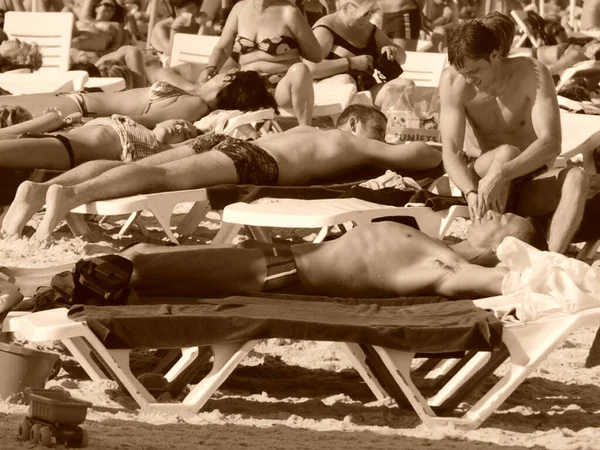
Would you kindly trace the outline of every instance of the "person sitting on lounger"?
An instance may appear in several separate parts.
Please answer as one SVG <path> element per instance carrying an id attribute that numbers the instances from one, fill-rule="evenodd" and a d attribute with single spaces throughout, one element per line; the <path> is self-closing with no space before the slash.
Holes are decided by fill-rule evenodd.
<path id="1" fill-rule="evenodd" d="M 35 94 L 10 97 L 10 104 L 24 107 L 35 117 L 42 115 L 46 108 L 54 107 L 65 116 L 77 112 L 81 113 L 84 117 L 108 117 L 114 114 L 123 115 L 148 128 L 152 128 L 163 121 L 175 118 L 195 122 L 216 109 L 225 109 L 249 111 L 272 107 L 276 108 L 276 104 L 262 77 L 255 71 L 237 72 L 219 74 L 201 86 L 195 94 L 190 93 L 165 82 L 156 82 L 150 87 L 118 92 L 59 94 Z"/>
<path id="2" fill-rule="evenodd" d="M 138 244 L 122 251 L 121 255 L 131 260 L 134 264 L 131 286 L 140 292 L 167 292 L 171 295 L 200 295 L 220 290 L 241 292 L 282 291 L 319 295 L 380 298 L 396 296 L 439 295 L 453 299 L 487 297 L 501 294 L 502 281 L 508 270 L 503 266 L 499 266 L 495 251 L 506 236 L 512 236 L 534 245 L 545 245 L 543 238 L 529 220 L 512 214 L 500 214 L 490 210 L 480 222 L 472 224 L 468 230 L 468 239 L 450 247 L 414 228 L 393 222 L 380 222 L 356 227 L 337 239 L 323 243 L 285 244 L 274 244 L 246 241 L 237 247 L 188 246 L 168 247 L 149 244 Z M 18 285 L 26 296 L 37 286 L 49 284 L 51 276 L 71 266 L 57 268 L 39 269 L 11 269 Z"/>
<path id="3" fill-rule="evenodd" d="M 541 62 L 525 57 L 506 58 L 506 52 L 514 32 L 514 22 L 505 21 L 498 29 L 486 23 L 487 18 L 466 22 L 458 26 L 450 36 L 448 53 L 450 66 L 443 74 L 440 88 L 442 141 L 444 165 L 449 176 L 465 195 L 471 218 L 478 221 L 489 209 L 499 212 L 510 211 L 525 216 L 540 216 L 551 212 L 555 202 L 533 182 L 541 177 L 550 168 L 561 151 L 561 132 L 559 108 L 552 78 L 548 70 Z M 561 214 L 555 214 L 550 250 L 562 252 L 570 242 L 583 212 L 584 202 L 574 202 L 565 206 Z"/>
<path id="4" fill-rule="evenodd" d="M 362 105 L 352 105 L 340 114 L 336 130 L 321 130 L 311 127 L 296 127 L 282 133 L 265 136 L 251 142 L 211 133 L 199 137 L 179 147 L 131 164 L 108 161 L 94 161 L 78 167 L 43 184 L 25 182 L 20 185 L 3 223 L 4 234 L 19 235 L 29 218 L 46 203 L 47 212 L 36 233 L 36 239 L 46 241 L 55 227 L 73 207 L 93 201 L 147 193 L 201 188 L 221 184 L 288 185 L 304 185 L 325 180 L 368 165 L 373 165 L 398 171 L 419 171 L 437 167 L 441 161 L 440 152 L 422 142 L 412 142 L 397 146 L 383 143 L 387 121 L 386 116 L 376 108 Z"/>

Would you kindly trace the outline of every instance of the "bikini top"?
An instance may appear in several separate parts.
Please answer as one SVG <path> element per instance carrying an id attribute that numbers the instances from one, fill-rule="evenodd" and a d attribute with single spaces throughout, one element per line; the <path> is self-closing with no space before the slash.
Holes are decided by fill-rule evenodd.
<path id="1" fill-rule="evenodd" d="M 162 100 L 174 97 L 185 95 L 191 95 L 190 93 L 178 87 L 172 85 L 167 82 L 163 81 L 158 81 L 153 83 L 149 89 L 148 98 L 149 105 Z"/>
<path id="2" fill-rule="evenodd" d="M 234 42 L 233 51 L 243 55 L 259 50 L 274 56 L 283 54 L 290 50 L 299 48 L 298 42 L 293 38 L 289 36 L 283 36 L 263 39 L 259 43 L 239 35 L 237 35 Z"/>
<path id="3" fill-rule="evenodd" d="M 313 27 L 313 30 L 319 27 L 323 27 L 331 32 L 333 36 L 333 45 L 332 49 L 325 59 L 337 59 L 341 57 L 334 53 L 335 47 L 339 47 L 344 49 L 356 56 L 363 55 L 368 55 L 378 58 L 378 50 L 375 36 L 377 28 L 374 25 L 366 45 L 361 48 L 355 46 L 341 36 L 334 30 L 328 26 L 323 24 L 320 24 Z"/>

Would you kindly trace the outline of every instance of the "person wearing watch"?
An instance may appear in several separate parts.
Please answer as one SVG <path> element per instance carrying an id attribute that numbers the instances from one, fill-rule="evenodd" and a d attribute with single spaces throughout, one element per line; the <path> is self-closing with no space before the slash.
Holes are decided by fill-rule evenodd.
<path id="1" fill-rule="evenodd" d="M 488 211 L 516 213 L 521 216 L 539 217 L 554 213 L 548 237 L 550 251 L 564 252 L 574 236 L 583 217 L 588 179 L 580 168 L 553 169 L 555 160 L 561 151 L 561 129 L 558 103 L 553 81 L 549 69 L 539 61 L 526 57 L 507 58 L 515 32 L 514 22 L 507 16 L 495 11 L 482 18 L 459 24 L 449 37 L 448 48 L 449 66 L 443 73 L 440 86 L 440 125 L 442 140 L 444 166 L 450 179 L 464 194 L 472 221 L 479 221 Z"/>

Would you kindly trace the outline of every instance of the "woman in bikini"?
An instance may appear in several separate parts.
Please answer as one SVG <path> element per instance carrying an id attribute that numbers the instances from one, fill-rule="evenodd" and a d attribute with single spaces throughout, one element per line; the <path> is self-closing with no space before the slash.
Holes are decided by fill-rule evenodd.
<path id="1" fill-rule="evenodd" d="M 385 96 L 386 90 L 382 89 L 386 83 L 380 83 L 374 77 L 374 70 L 378 69 L 383 72 L 392 73 L 396 76 L 405 60 L 406 54 L 402 48 L 396 45 L 383 32 L 370 22 L 370 18 L 377 10 L 377 2 L 373 0 L 341 0 L 337 11 L 318 20 L 313 27 L 313 31 L 321 47 L 325 59 L 317 64 L 309 64 L 315 79 L 321 80 L 320 83 L 354 83 L 359 91 L 370 90 L 375 106 L 380 107 Z M 393 85 L 410 85 L 412 81 L 394 77 Z M 397 67 L 395 71 L 388 72 L 383 66 Z"/>
<path id="2" fill-rule="evenodd" d="M 302 62 L 302 58 L 317 64 L 322 58 L 321 49 L 305 18 L 295 5 L 286 0 L 242 0 L 234 6 L 223 29 L 221 37 L 199 79 L 202 82 L 216 75 L 232 54 L 239 55 L 239 65 L 241 70 L 255 70 L 264 75 L 272 86 L 276 103 L 282 107 L 292 107 L 300 125 L 310 125 L 312 120 L 312 111 L 314 104 L 314 96 L 311 73 L 307 66 Z"/>
<path id="3" fill-rule="evenodd" d="M 84 0 L 81 11 L 81 17 L 76 23 L 73 30 L 73 37 L 71 43 L 71 58 L 76 61 L 86 60 L 93 63 L 104 54 L 117 50 L 123 44 L 123 25 L 125 18 L 124 8 L 114 0 Z"/>
<path id="4" fill-rule="evenodd" d="M 55 96 L 51 94 L 37 94 L 8 97 L 4 103 L 24 107 L 35 117 L 41 116 L 47 108 L 55 108 L 65 116 L 78 112 L 85 117 L 108 117 L 114 114 L 130 117 L 138 123 L 150 129 L 166 119 L 179 118 L 194 122 L 209 114 L 212 110 L 221 109 L 251 111 L 263 108 L 276 107 L 275 101 L 269 92 L 263 78 L 256 71 L 247 71 L 224 74 L 220 74 L 199 87 L 194 95 L 164 82 L 156 82 L 150 87 L 110 93 L 78 93 Z"/>

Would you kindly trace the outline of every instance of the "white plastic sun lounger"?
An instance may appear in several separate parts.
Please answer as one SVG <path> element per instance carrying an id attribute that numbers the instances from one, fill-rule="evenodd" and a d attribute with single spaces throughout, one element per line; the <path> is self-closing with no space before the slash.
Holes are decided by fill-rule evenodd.
<path id="1" fill-rule="evenodd" d="M 496 351 L 478 351 L 459 368 L 433 397 L 427 399 L 412 382 L 411 364 L 416 352 L 395 350 L 383 346 L 360 343 L 343 343 L 354 364 L 379 399 L 389 395 L 401 402 L 406 397 L 426 426 L 435 427 L 450 424 L 471 429 L 480 426 L 550 354 L 577 328 L 597 325 L 600 320 L 600 306 L 570 314 L 561 314 L 522 324 L 504 324 L 502 331 L 502 343 Z M 180 403 L 159 403 L 133 375 L 129 368 L 129 349 L 109 349 L 88 326 L 87 321 L 74 321 L 68 318 L 66 309 L 55 309 L 26 315 L 12 322 L 12 330 L 4 328 L 4 331 L 18 331 L 20 336 L 31 341 L 61 340 L 74 355 L 93 379 L 104 378 L 105 374 L 100 365 L 107 369 L 113 378 L 123 386 L 143 409 L 182 414 L 198 412 L 249 351 L 258 343 L 259 339 L 236 342 L 210 343 L 214 356 L 213 369 Z M 455 407 L 456 403 L 482 381 L 482 375 L 490 374 L 505 358 L 509 357 L 508 370 L 493 387 L 461 416 L 442 416 L 442 412 Z M 473 301 L 475 306 L 490 309 L 519 300 L 506 296 Z M 169 381 L 182 372 L 179 367 L 165 376 Z M 195 356 L 188 354 L 188 360 Z"/>
<path id="2" fill-rule="evenodd" d="M 322 229 L 313 242 L 321 242 L 325 237 L 329 227 L 342 224 L 348 229 L 354 225 L 367 224 L 378 218 L 387 217 L 411 217 L 415 219 L 420 230 L 432 237 L 441 238 L 446 234 L 453 221 L 458 217 L 468 217 L 468 209 L 464 206 L 452 206 L 448 209 L 437 212 L 430 208 L 422 206 L 410 207 L 398 207 L 383 205 L 355 198 L 342 198 L 338 199 L 324 199 L 310 200 L 282 199 L 273 203 L 265 203 L 251 204 L 240 202 L 226 206 L 223 211 L 221 227 L 212 244 L 231 243 L 243 225 L 249 226 L 255 237 L 265 240 L 267 236 L 259 229 L 264 227 L 299 228 L 318 228 Z"/>

